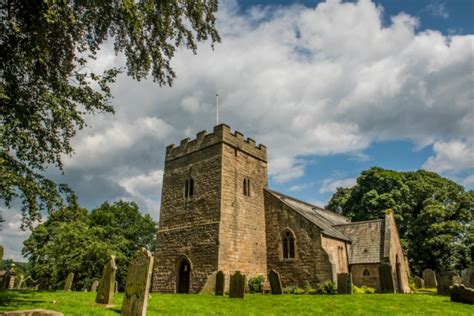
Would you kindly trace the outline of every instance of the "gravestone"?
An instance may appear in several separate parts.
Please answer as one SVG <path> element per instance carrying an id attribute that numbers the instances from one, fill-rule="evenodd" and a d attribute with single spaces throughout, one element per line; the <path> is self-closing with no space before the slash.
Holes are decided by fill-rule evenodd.
<path id="1" fill-rule="evenodd" d="M 467 287 L 463 285 L 456 284 L 451 287 L 450 292 L 450 297 L 451 301 L 469 304 L 474 304 L 474 289 L 468 288 Z"/>
<path id="2" fill-rule="evenodd" d="M 352 294 L 352 274 L 350 273 L 339 273 L 341 274 L 337 274 L 337 293 L 340 294 Z"/>
<path id="3" fill-rule="evenodd" d="M 394 293 L 395 291 L 394 283 L 392 275 L 392 268 L 390 264 L 386 263 L 381 263 L 378 268 L 379 274 L 380 284 L 381 288 L 381 292 L 388 293 Z"/>
<path id="4" fill-rule="evenodd" d="M 279 273 L 272 269 L 269 273 L 268 275 L 271 289 L 272 294 L 283 294 L 281 281 Z"/>
<path id="5" fill-rule="evenodd" d="M 32 310 L 11 311 L 10 311 L 0 314 L 3 316 L 63 316 L 64 314 L 62 313 L 50 310 L 40 309 L 34 309 Z"/>
<path id="6" fill-rule="evenodd" d="M 437 287 L 437 291 L 439 295 L 450 295 L 450 287 L 454 285 L 455 284 L 459 284 L 463 283 L 461 278 L 456 272 L 452 271 L 448 271 L 446 272 L 442 272 L 438 274 L 438 278 L 437 281 L 438 285 Z"/>
<path id="7" fill-rule="evenodd" d="M 461 278 L 462 276 L 462 281 L 465 286 L 470 288 L 474 288 L 474 267 L 470 267 L 462 271 Z"/>
<path id="8" fill-rule="evenodd" d="M 108 262 L 104 265 L 102 277 L 98 285 L 98 288 L 96 296 L 96 303 L 108 305 L 112 304 L 114 294 L 115 286 L 115 278 L 117 267 L 115 263 L 115 256 L 111 255 Z"/>
<path id="9" fill-rule="evenodd" d="M 91 286 L 91 287 L 90 291 L 92 292 L 96 292 L 99 284 L 99 281 L 97 280 L 95 280 Z"/>
<path id="10" fill-rule="evenodd" d="M 424 279 L 417 276 L 415 276 L 414 280 L 416 288 L 419 289 L 426 287 L 424 285 Z"/>
<path id="11" fill-rule="evenodd" d="M 435 271 L 434 271 L 430 269 L 425 269 L 423 272 L 423 274 L 424 284 L 426 288 L 436 288 L 437 286 L 437 279 Z"/>
<path id="12" fill-rule="evenodd" d="M 2 282 L 1 288 L 4 289 L 14 289 L 15 285 L 16 273 L 15 268 L 15 264 L 11 262 L 10 267 L 6 272 L 3 277 Z"/>
<path id="13" fill-rule="evenodd" d="M 245 284 L 245 275 L 240 274 L 240 271 L 236 271 L 233 275 L 230 276 L 230 280 L 229 295 L 230 298 L 244 298 Z"/>
<path id="14" fill-rule="evenodd" d="M 146 316 L 147 304 L 149 294 L 150 282 L 153 265 L 153 257 L 151 253 L 144 248 L 137 251 L 131 260 L 129 266 L 126 280 L 125 289 L 122 307 L 122 315 L 131 316 Z"/>
<path id="15" fill-rule="evenodd" d="M 217 272 L 216 271 L 212 273 L 208 276 L 208 277 L 205 284 L 204 285 L 201 289 L 199 293 L 202 294 L 213 294 L 215 291 L 216 280 L 216 276 Z"/>
<path id="16" fill-rule="evenodd" d="M 269 281 L 264 281 L 262 284 L 262 294 L 267 294 L 271 292 L 271 287 Z"/>
<path id="17" fill-rule="evenodd" d="M 115 293 L 118 293 L 119 291 L 118 281 L 115 281 L 114 287 Z"/>
<path id="18" fill-rule="evenodd" d="M 71 291 L 72 286 L 74 277 L 74 273 L 72 272 L 70 272 L 67 277 L 65 282 L 64 291 Z"/>
<path id="19" fill-rule="evenodd" d="M 225 277 L 224 273 L 222 271 L 218 271 L 216 275 L 215 290 L 215 295 L 222 296 L 224 295 Z"/>

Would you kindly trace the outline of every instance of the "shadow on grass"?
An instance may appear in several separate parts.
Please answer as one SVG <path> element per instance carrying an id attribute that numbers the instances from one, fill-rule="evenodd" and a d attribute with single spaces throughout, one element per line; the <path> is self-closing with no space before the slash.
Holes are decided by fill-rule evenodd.
<path id="1" fill-rule="evenodd" d="M 15 310 L 20 306 L 24 306 L 25 302 L 28 302 L 28 305 L 37 305 L 45 302 L 40 299 L 35 299 L 36 291 L 30 290 L 0 290 L 0 307 L 7 307 L 8 310 Z"/>

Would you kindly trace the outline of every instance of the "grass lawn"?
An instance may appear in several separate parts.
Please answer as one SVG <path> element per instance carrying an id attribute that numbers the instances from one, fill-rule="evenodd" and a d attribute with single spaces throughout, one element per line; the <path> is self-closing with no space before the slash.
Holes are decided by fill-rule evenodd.
<path id="1" fill-rule="evenodd" d="M 348 295 L 264 295 L 258 294 L 246 295 L 244 300 L 206 295 L 162 294 L 152 294 L 148 304 L 148 315 L 327 315 L 432 315 L 474 315 L 474 306 L 450 302 L 449 297 L 430 294 L 382 294 Z M 6 311 L 39 308 L 48 309 L 62 312 L 66 315 L 119 315 L 123 294 L 119 293 L 114 298 L 115 307 L 111 308 L 98 307 L 94 302 L 96 293 L 78 292 L 12 290 L 14 291 L 0 291 L 0 313 Z"/>

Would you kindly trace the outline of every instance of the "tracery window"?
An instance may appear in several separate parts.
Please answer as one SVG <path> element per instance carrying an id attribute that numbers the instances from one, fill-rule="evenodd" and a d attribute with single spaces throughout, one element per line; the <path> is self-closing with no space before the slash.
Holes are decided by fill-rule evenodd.
<path id="1" fill-rule="evenodd" d="M 295 238 L 293 234 L 293 233 L 288 230 L 286 230 L 283 235 L 282 242 L 283 255 L 283 259 L 294 259 L 295 257 Z"/>
<path id="2" fill-rule="evenodd" d="M 193 196 L 194 192 L 194 182 L 193 178 L 190 178 L 185 181 L 185 198 L 189 198 L 189 197 Z"/>

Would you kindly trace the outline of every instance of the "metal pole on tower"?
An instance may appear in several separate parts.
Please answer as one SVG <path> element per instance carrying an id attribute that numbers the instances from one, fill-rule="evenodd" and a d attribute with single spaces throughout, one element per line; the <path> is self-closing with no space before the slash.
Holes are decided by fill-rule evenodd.
<path id="1" fill-rule="evenodd" d="M 216 125 L 220 124 L 219 123 L 219 107 L 218 98 L 218 94 L 216 94 Z"/>

